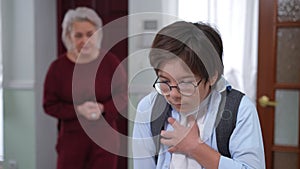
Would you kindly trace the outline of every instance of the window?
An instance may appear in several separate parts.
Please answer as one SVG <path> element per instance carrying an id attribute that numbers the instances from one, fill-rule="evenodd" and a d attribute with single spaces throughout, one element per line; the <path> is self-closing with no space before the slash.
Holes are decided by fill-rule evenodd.
<path id="1" fill-rule="evenodd" d="M 204 21 L 202 22 L 207 22 L 214 26 L 220 31 L 223 41 L 224 52 L 223 56 L 224 70 L 224 75 L 233 87 L 238 89 L 247 94 L 255 104 L 256 94 L 257 64 L 257 50 L 258 44 L 257 40 L 258 32 L 258 0 L 226 0 L 228 1 L 220 0 L 191 0 L 188 2 L 184 0 L 178 0 L 178 17 L 181 19 L 193 22 Z"/>

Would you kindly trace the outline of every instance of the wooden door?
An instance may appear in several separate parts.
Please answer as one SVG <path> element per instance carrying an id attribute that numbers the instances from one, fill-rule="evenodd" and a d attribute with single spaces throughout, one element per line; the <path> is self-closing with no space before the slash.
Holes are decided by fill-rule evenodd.
<path id="1" fill-rule="evenodd" d="M 259 34 L 258 69 L 257 104 L 259 114 L 263 133 L 267 169 L 278 169 L 282 168 L 291 169 L 300 169 L 300 143 L 299 138 L 300 132 L 299 128 L 300 96 L 300 0 L 260 0 L 259 9 Z"/>
<path id="2" fill-rule="evenodd" d="M 62 43 L 61 38 L 61 31 L 62 33 L 61 25 L 63 18 L 65 14 L 68 9 L 73 9 L 77 7 L 82 6 L 93 8 L 99 15 L 102 19 L 103 23 L 103 27 L 110 23 L 110 29 L 104 29 L 104 35 L 103 42 L 108 42 L 111 37 L 115 37 L 116 34 L 119 37 L 125 37 L 125 39 L 122 39 L 111 48 L 109 50 L 121 59 L 120 60 L 127 58 L 128 52 L 128 45 L 127 41 L 128 29 L 128 22 L 126 18 L 118 22 L 118 24 L 111 24 L 112 22 L 120 18 L 128 15 L 128 0 L 57 0 L 57 42 L 58 46 L 57 47 L 58 51 L 57 52 L 58 56 L 66 51 Z M 120 115 L 117 122 L 118 124 L 118 129 L 121 134 L 127 135 L 127 119 Z M 127 169 L 127 157 L 119 157 L 118 169 Z M 127 142 L 123 139 L 121 145 L 127 145 Z"/>

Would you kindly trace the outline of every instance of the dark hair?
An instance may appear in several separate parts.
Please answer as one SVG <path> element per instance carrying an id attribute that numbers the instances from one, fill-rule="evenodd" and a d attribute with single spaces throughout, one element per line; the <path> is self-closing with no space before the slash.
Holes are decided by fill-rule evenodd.
<path id="1" fill-rule="evenodd" d="M 213 28 L 209 25 L 201 22 L 195 23 L 187 22 L 183 21 L 179 21 L 165 27 L 157 33 L 154 40 L 152 44 L 152 48 L 149 55 L 150 63 L 157 73 L 162 63 L 166 61 L 177 57 L 183 60 L 195 75 L 197 75 L 204 79 L 207 82 L 209 78 L 213 76 L 218 72 L 218 79 L 223 73 L 223 68 L 222 59 L 223 49 L 222 40 L 217 30 Z"/>

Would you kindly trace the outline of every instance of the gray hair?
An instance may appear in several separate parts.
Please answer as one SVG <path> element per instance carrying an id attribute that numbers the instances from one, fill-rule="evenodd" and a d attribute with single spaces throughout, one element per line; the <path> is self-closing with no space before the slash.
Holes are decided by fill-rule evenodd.
<path id="1" fill-rule="evenodd" d="M 68 52 L 71 48 L 72 50 L 72 44 L 68 36 L 70 33 L 72 29 L 72 26 L 73 22 L 78 21 L 86 21 L 90 22 L 95 26 L 98 31 L 98 36 L 99 34 L 98 41 L 99 39 L 98 47 L 100 48 L 103 35 L 103 33 L 101 29 L 103 25 L 102 24 L 102 20 L 97 13 L 93 10 L 89 8 L 85 7 L 77 7 L 76 9 L 72 9 L 68 10 L 64 17 L 62 24 L 62 41 L 64 45 L 67 48 Z"/>

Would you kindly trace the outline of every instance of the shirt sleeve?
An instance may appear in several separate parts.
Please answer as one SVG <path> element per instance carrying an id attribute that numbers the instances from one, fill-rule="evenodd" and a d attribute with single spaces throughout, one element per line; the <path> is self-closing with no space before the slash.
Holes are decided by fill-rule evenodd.
<path id="1" fill-rule="evenodd" d="M 45 79 L 44 85 L 43 106 L 44 109 L 47 114 L 56 118 L 66 120 L 72 120 L 77 118 L 74 107 L 73 102 L 68 102 L 64 100 L 60 97 L 60 88 L 59 83 L 60 79 L 58 79 L 58 73 L 60 69 L 55 65 L 56 61 L 50 65 L 50 66 Z"/>
<path id="2" fill-rule="evenodd" d="M 134 169 L 155 169 L 156 165 L 153 157 L 155 153 L 155 147 L 152 136 L 150 127 L 151 111 L 152 107 L 151 106 L 151 101 L 152 99 L 151 94 L 142 99 L 138 105 L 134 124 L 133 133 L 133 140 L 132 144 L 133 156 Z"/>
<path id="3" fill-rule="evenodd" d="M 244 96 L 241 101 L 238 112 L 236 126 L 231 136 L 229 144 L 229 148 L 232 158 L 228 158 L 224 156 L 221 156 L 219 164 L 219 169 L 239 169 L 243 168 L 248 169 L 265 169 L 265 162 L 263 142 L 260 124 L 257 111 L 255 106 L 250 100 L 247 96 Z"/>

